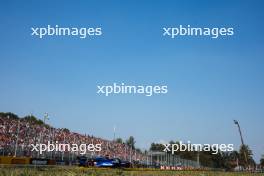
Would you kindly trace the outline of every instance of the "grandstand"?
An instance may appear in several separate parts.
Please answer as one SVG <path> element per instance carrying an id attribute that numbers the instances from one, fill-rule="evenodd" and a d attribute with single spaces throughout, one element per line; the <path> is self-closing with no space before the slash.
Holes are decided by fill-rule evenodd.
<path id="1" fill-rule="evenodd" d="M 97 152 L 88 152 L 84 155 L 89 158 L 98 157 L 103 156 L 101 157 L 119 158 L 126 161 L 134 162 L 153 167 L 158 167 L 162 165 L 168 166 L 177 165 L 180 163 L 185 166 L 198 167 L 198 164 L 194 161 L 192 161 L 181 159 L 177 156 L 170 156 L 165 154 L 164 152 L 158 153 L 149 152 L 143 153 L 133 149 L 125 143 L 120 143 L 113 141 L 95 137 L 93 136 L 76 133 L 64 128 L 55 128 L 32 116 L 23 117 L 22 119 L 11 113 L 0 113 L 0 156 L 37 158 L 42 159 L 49 159 L 66 163 L 74 163 L 81 154 L 78 152 L 65 151 L 65 152 L 47 152 L 40 153 L 32 150 L 31 144 L 47 144 L 48 141 L 52 142 L 58 141 L 58 143 L 69 144 L 101 144 L 102 150 Z"/>

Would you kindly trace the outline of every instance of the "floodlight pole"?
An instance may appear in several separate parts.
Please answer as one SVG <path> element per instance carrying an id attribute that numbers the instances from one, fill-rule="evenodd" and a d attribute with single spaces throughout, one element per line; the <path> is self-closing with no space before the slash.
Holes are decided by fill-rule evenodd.
<path id="1" fill-rule="evenodd" d="M 47 117 L 49 116 L 47 112 L 44 114 L 43 120 L 44 126 L 46 121 L 46 120 L 50 119 Z M 43 138 L 42 133 L 41 131 L 40 134 L 39 144 L 40 146 L 42 141 L 43 142 L 42 136 Z M 39 158 L 40 154 L 38 151 L 38 156 Z"/>
<path id="2" fill-rule="evenodd" d="M 200 154 L 198 150 L 197 152 L 197 162 L 199 169 L 200 167 Z"/>
<path id="3" fill-rule="evenodd" d="M 114 133 L 113 138 L 114 143 L 116 139 L 115 140 L 116 127 L 115 125 L 113 129 L 113 135 Z"/>
<path id="4" fill-rule="evenodd" d="M 244 141 L 242 135 L 241 129 L 238 121 L 236 120 L 234 120 L 234 122 L 237 126 L 239 131 L 241 141 L 243 148 L 245 146 L 244 143 Z M 246 166 L 248 163 L 247 157 L 245 151 L 243 152 L 244 154 L 245 160 L 246 162 Z"/>
<path id="5" fill-rule="evenodd" d="M 17 155 L 18 142 L 19 138 L 20 126 L 20 118 L 18 121 L 17 135 L 16 139 L 15 148 L 14 157 L 18 156 Z"/>
<path id="6" fill-rule="evenodd" d="M 49 116 L 48 113 L 45 113 L 44 116 L 44 118 L 43 121 L 45 125 L 46 120 L 49 120 Z"/>
<path id="7" fill-rule="evenodd" d="M 238 121 L 235 120 L 234 122 L 238 127 L 239 132 L 241 140 L 242 145 L 244 145 L 244 141 L 242 135 L 241 129 L 239 124 Z"/>
<path id="8" fill-rule="evenodd" d="M 116 127 L 114 126 L 113 130 L 114 134 L 113 139 L 113 145 L 116 141 L 114 140 L 116 140 L 115 137 Z M 116 156 L 115 155 L 115 151 L 114 154 L 114 159 Z"/>

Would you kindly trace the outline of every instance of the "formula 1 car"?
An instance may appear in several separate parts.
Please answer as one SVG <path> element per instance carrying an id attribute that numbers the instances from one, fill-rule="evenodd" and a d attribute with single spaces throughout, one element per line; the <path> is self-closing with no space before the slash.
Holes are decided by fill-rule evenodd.
<path id="1" fill-rule="evenodd" d="M 79 160 L 79 166 L 84 166 L 88 167 L 90 166 L 101 167 L 118 168 L 127 168 L 131 167 L 131 166 L 130 162 L 126 161 L 123 161 L 118 158 L 108 159 L 110 158 L 99 157 L 91 159 L 87 159 L 86 157 L 80 157 Z"/>

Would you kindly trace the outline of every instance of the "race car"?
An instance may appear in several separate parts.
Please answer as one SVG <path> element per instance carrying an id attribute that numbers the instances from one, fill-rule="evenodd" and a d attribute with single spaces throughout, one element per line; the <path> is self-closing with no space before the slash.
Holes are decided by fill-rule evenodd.
<path id="1" fill-rule="evenodd" d="M 127 168 L 131 167 L 131 166 L 130 162 L 126 161 L 123 161 L 118 158 L 109 159 L 108 157 L 99 157 L 91 159 L 87 159 L 86 157 L 80 157 L 79 160 L 79 166 L 83 166 L 87 167 L 92 166 L 98 167 L 102 167 L 119 168 Z"/>
<path id="2" fill-rule="evenodd" d="M 94 164 L 97 167 L 108 167 L 115 168 L 126 167 L 130 167 L 130 163 L 129 165 L 128 162 L 120 160 L 119 158 L 115 158 L 111 159 L 107 158 L 96 158 Z"/>

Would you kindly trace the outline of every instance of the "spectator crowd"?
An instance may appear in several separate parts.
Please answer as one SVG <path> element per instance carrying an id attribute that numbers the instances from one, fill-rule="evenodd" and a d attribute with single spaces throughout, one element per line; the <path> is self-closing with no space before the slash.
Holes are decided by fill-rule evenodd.
<path id="1" fill-rule="evenodd" d="M 81 154 L 77 152 L 45 152 L 41 155 L 36 152 L 32 152 L 32 148 L 31 144 L 39 144 L 37 143 L 47 144 L 49 141 L 55 143 L 56 140 L 58 143 L 69 144 L 101 144 L 102 151 L 94 152 L 87 153 L 90 157 L 105 156 L 112 158 L 118 158 L 129 161 L 139 161 L 144 159 L 144 154 L 136 150 L 132 149 L 132 147 L 124 143 L 118 143 L 118 142 L 95 137 L 93 136 L 76 133 L 64 128 L 55 128 L 51 126 L 46 124 L 42 121 L 37 119 L 33 116 L 29 116 L 22 118 L 17 117 L 15 114 L 9 113 L 0 113 L 0 156 L 16 156 L 39 157 L 43 158 L 64 159 L 74 159 Z"/>

